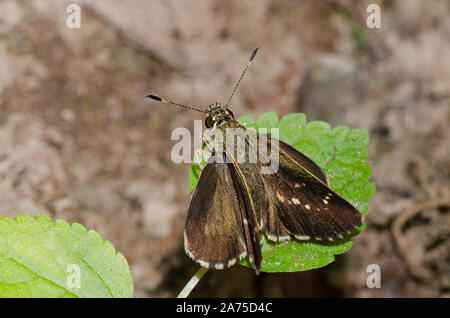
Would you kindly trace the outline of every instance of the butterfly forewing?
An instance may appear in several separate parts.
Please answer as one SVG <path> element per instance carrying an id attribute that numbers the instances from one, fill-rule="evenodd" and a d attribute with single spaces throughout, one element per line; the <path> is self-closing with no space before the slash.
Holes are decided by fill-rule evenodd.
<path id="1" fill-rule="evenodd" d="M 297 150 L 293 147 L 277 139 L 278 149 L 280 160 L 284 167 L 293 165 L 292 166 L 294 170 L 298 167 L 302 167 L 300 168 L 307 171 L 321 181 L 326 184 L 328 184 L 327 180 L 325 175 L 319 166 L 315 162 L 305 155 Z M 274 139 L 269 136 L 268 139 L 272 149 L 272 146 L 271 140 Z M 273 144 L 273 148 L 277 148 L 277 146 Z M 277 151 L 276 149 L 273 150 Z"/>
<path id="2" fill-rule="evenodd" d="M 187 254 L 204 267 L 213 267 L 217 269 L 227 268 L 244 258 L 248 254 L 252 265 L 258 269 L 261 262 L 261 257 L 258 237 L 249 220 L 247 208 L 251 204 L 243 191 L 242 186 L 234 166 L 230 163 L 226 163 L 226 157 L 222 163 L 213 162 L 216 158 L 211 156 L 210 163 L 203 170 L 193 195 L 187 217 L 185 231 L 185 247 Z M 227 156 L 223 152 L 214 156 Z"/>
<path id="3" fill-rule="evenodd" d="M 310 159 L 286 144 L 279 140 L 279 170 L 274 174 L 266 174 L 262 175 L 268 195 L 270 208 L 267 212 L 276 214 L 267 216 L 263 219 L 270 221 L 264 224 L 264 229 L 269 239 L 277 241 L 287 239 L 280 230 L 280 221 L 291 236 L 301 240 L 326 240 L 331 241 L 344 238 L 362 224 L 362 216 L 358 210 L 328 187 L 325 176 L 318 166 Z"/>

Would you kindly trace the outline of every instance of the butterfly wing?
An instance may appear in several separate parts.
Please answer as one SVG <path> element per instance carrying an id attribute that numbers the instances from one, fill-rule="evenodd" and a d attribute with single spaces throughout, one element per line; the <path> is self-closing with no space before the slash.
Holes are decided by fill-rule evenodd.
<path id="1" fill-rule="evenodd" d="M 312 160 L 297 150 L 293 147 L 279 140 L 275 140 L 278 142 L 278 146 L 281 159 L 285 164 L 289 166 L 289 161 L 293 161 L 294 165 L 293 167 L 294 169 L 298 166 L 301 166 L 303 169 L 308 171 L 323 183 L 328 184 L 327 180 L 325 175 L 319 166 Z M 270 143 L 272 139 L 269 135 L 267 139 Z"/>
<path id="2" fill-rule="evenodd" d="M 325 175 L 317 164 L 294 148 L 282 142 L 266 136 L 258 135 L 256 144 L 248 138 L 253 135 L 247 131 L 245 136 L 239 140 L 233 151 L 227 151 L 220 154 L 225 160 L 220 163 L 212 157 L 210 162 L 202 172 L 192 198 L 187 218 L 185 232 L 185 248 L 188 255 L 204 267 L 227 268 L 247 255 L 251 264 L 259 271 L 262 259 L 260 248 L 261 232 L 265 233 L 270 241 L 280 241 L 295 238 L 302 240 L 333 240 L 342 239 L 362 224 L 363 218 L 359 211 L 328 187 Z M 261 141 L 266 142 L 271 151 L 277 151 L 279 155 L 277 172 L 270 174 L 261 174 L 262 163 L 239 162 L 237 154 L 247 147 L 250 152 L 254 150 L 261 156 L 261 152 L 258 145 Z"/>
<path id="3" fill-rule="evenodd" d="M 255 244 L 248 244 L 254 239 L 254 234 L 247 220 L 246 202 L 240 184 L 237 180 L 236 172 L 232 163 L 222 163 L 214 162 L 216 157 L 211 157 L 210 162 L 202 171 L 193 195 L 188 212 L 184 234 L 186 253 L 203 267 L 212 267 L 218 269 L 228 268 L 248 254 L 255 255 Z M 261 257 L 259 251 L 259 263 Z"/>
<path id="4" fill-rule="evenodd" d="M 325 176 L 321 170 L 313 161 L 284 142 L 278 141 L 278 146 L 270 140 L 272 150 L 279 150 L 279 167 L 276 173 L 262 175 L 270 207 L 264 217 L 264 230 L 270 240 L 279 241 L 287 239 L 291 236 L 301 240 L 326 240 L 331 241 L 344 238 L 362 224 L 363 219 L 361 213 L 349 203 L 328 187 Z"/>

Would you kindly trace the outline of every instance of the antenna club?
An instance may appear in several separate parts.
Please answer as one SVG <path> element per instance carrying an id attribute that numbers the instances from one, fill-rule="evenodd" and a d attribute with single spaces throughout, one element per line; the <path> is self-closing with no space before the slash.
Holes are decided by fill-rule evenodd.
<path id="1" fill-rule="evenodd" d="M 251 62 L 253 60 L 257 53 L 260 48 L 259 46 L 258 48 L 254 49 L 254 50 L 250 58 L 249 62 Z"/>
<path id="2" fill-rule="evenodd" d="M 194 110 L 199 112 L 206 113 L 205 111 L 192 107 L 185 105 L 173 102 L 162 98 L 155 95 L 147 95 L 146 97 L 163 103 L 170 104 L 188 109 Z"/>
<path id="3" fill-rule="evenodd" d="M 154 95 L 148 95 L 145 97 L 158 101 L 163 101 L 162 98 L 159 97 Z"/>

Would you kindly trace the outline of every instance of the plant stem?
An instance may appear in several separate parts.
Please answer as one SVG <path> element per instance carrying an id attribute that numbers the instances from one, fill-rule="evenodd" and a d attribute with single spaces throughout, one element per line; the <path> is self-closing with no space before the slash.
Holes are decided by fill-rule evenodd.
<path id="1" fill-rule="evenodd" d="M 197 284 L 208 270 L 208 268 L 200 267 L 198 271 L 195 274 L 189 281 L 182 290 L 177 297 L 178 298 L 186 298 L 191 292 L 195 287 Z"/>

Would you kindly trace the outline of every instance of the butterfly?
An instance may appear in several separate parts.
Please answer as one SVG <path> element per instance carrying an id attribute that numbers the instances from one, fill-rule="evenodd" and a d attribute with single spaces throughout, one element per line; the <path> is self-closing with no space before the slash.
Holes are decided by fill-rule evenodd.
<path id="1" fill-rule="evenodd" d="M 290 240 L 311 241 L 329 241 L 342 240 L 363 224 L 364 220 L 362 215 L 358 210 L 329 187 L 325 174 L 315 162 L 289 145 L 271 136 L 247 130 L 237 122 L 228 106 L 243 76 L 257 53 L 258 47 L 253 52 L 226 105 L 218 103 L 211 104 L 204 111 L 166 100 L 154 95 L 146 96 L 154 100 L 200 111 L 206 113 L 205 123 L 207 128 L 217 130 L 226 135 L 229 130 L 237 131 L 239 143 L 231 149 L 226 148 L 222 151 L 214 151 L 203 169 L 193 192 L 187 215 L 184 236 L 185 251 L 194 261 L 207 268 L 223 269 L 228 268 L 247 257 L 258 275 L 262 262 L 261 246 L 264 236 L 270 241 L 277 242 Z M 237 160 L 237 150 L 255 151 L 259 155 L 264 156 L 260 150 L 261 145 L 278 155 L 277 168 L 273 173 L 262 173 L 262 168 L 267 166 L 267 160 L 259 160 L 252 162 Z"/>

